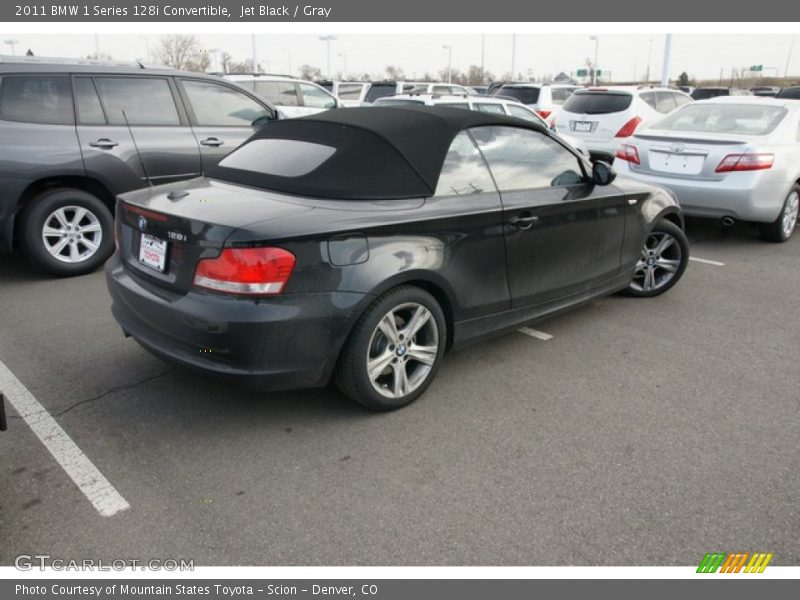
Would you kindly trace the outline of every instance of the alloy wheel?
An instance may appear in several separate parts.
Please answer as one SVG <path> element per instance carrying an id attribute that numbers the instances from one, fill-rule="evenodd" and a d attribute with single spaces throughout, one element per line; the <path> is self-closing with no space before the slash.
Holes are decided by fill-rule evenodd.
<path id="1" fill-rule="evenodd" d="M 651 292 L 661 289 L 671 281 L 680 268 L 682 257 L 682 253 L 680 245 L 674 237 L 666 232 L 657 231 L 649 234 L 635 268 L 631 287 L 635 290 L 642 292 Z"/>
<path id="2" fill-rule="evenodd" d="M 387 312 L 378 323 L 371 337 L 366 358 L 367 373 L 373 388 L 382 396 L 392 399 L 399 399 L 415 391 L 428 377 L 437 359 L 440 338 L 436 320 L 430 310 L 421 304 L 412 302 L 400 305 Z"/>
<path id="3" fill-rule="evenodd" d="M 798 211 L 800 207 L 800 194 L 796 191 L 792 191 L 787 200 L 784 209 L 781 222 L 783 234 L 786 238 L 790 237 L 796 225 L 798 217 Z"/>
<path id="4" fill-rule="evenodd" d="M 80 206 L 64 206 L 53 211 L 44 221 L 42 229 L 42 238 L 45 248 L 50 255 L 60 261 L 73 264 L 85 261 L 92 257 L 100 247 L 103 235 L 102 226 L 97 216 L 91 211 Z"/>

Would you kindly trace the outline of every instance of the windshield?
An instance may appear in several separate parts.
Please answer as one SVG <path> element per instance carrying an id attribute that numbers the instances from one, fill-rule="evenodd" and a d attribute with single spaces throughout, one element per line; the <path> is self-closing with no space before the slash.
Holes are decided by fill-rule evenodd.
<path id="1" fill-rule="evenodd" d="M 535 87 L 509 86 L 502 86 L 496 93 L 497 95 L 509 97 L 516 99 L 523 104 L 534 104 L 538 102 L 540 93 L 540 89 Z"/>
<path id="2" fill-rule="evenodd" d="M 689 104 L 671 114 L 653 126 L 654 129 L 669 131 L 685 131 L 711 133 L 724 133 L 750 135 L 766 135 L 773 131 L 786 114 L 786 109 L 775 106 L 766 106 L 754 104 L 743 104 L 700 103 Z"/>
<path id="3" fill-rule="evenodd" d="M 620 112 L 625 110 L 631 105 L 632 99 L 632 95 L 627 93 L 607 92 L 586 92 L 582 93 L 578 92 L 571 95 L 563 104 L 563 110 L 574 113 L 581 114 L 606 114 Z"/>

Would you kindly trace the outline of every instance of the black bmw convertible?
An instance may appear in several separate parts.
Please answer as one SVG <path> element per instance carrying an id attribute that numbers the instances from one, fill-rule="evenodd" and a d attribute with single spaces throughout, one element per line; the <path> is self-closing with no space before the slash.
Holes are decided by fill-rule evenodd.
<path id="1" fill-rule="evenodd" d="M 448 350 L 486 336 L 525 325 L 601 295 L 623 291 L 636 296 L 657 296 L 675 285 L 686 268 L 689 250 L 679 206 L 668 191 L 617 177 L 607 163 L 591 164 L 542 126 L 509 117 L 454 108 L 367 108 L 343 109 L 267 125 L 200 179 L 127 193 L 117 200 L 116 252 L 105 268 L 115 316 L 125 333 L 160 358 L 204 371 L 247 381 L 264 390 L 324 386 L 333 378 L 344 394 L 376 411 L 406 406 L 426 391 Z"/>

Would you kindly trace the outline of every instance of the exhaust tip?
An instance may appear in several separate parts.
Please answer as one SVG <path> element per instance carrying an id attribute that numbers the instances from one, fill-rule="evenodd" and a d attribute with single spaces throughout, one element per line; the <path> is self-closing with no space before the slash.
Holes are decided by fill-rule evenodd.
<path id="1" fill-rule="evenodd" d="M 724 216 L 721 221 L 723 226 L 728 227 L 730 227 L 734 225 L 735 221 L 732 217 L 728 216 Z"/>

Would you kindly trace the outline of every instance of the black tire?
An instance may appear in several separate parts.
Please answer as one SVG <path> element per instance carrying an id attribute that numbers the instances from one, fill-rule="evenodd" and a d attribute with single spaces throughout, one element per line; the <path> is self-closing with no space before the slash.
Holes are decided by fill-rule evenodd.
<path id="1" fill-rule="evenodd" d="M 797 221 L 797 203 L 800 196 L 800 185 L 795 184 L 791 189 L 784 200 L 780 214 L 774 222 L 759 224 L 760 236 L 763 240 L 778 243 L 786 242 L 791 236 L 795 228 Z M 793 216 L 788 214 L 794 205 Z"/>
<path id="2" fill-rule="evenodd" d="M 82 190 L 67 188 L 58 188 L 44 192 L 32 200 L 22 217 L 21 229 L 23 250 L 31 262 L 40 268 L 54 275 L 64 277 L 82 275 L 94 271 L 107 260 L 114 250 L 114 224 L 111 212 L 99 198 Z M 50 251 L 43 235 L 45 226 L 51 231 L 55 229 L 62 231 L 61 240 L 66 242 L 58 257 Z M 78 211 L 73 209 L 83 209 L 87 212 L 78 225 L 81 229 L 67 231 L 63 223 L 53 216 L 63 209 L 61 214 L 74 219 L 78 217 Z M 46 238 L 55 251 L 60 240 L 58 234 Z M 70 255 L 72 251 L 76 252 L 75 258 Z M 89 245 L 97 246 L 93 251 Z M 70 221 L 68 227 L 74 227 Z"/>
<path id="3" fill-rule="evenodd" d="M 422 289 L 412 286 L 400 286 L 385 293 L 375 300 L 360 317 L 349 337 L 339 358 L 334 378 L 336 384 L 345 396 L 374 411 L 390 411 L 406 406 L 422 395 L 436 375 L 446 348 L 447 340 L 446 320 L 443 311 L 433 296 Z M 402 321 L 405 311 L 410 315 L 415 314 L 418 306 L 424 307 L 429 313 L 429 317 L 415 335 L 412 343 L 399 339 L 411 324 L 411 318 Z M 392 382 L 393 387 L 397 385 L 396 372 L 401 366 L 410 385 L 417 384 L 412 391 L 391 398 L 384 394 L 394 394 L 394 389 L 389 389 L 387 379 Z M 368 373 L 367 362 L 371 355 L 377 355 L 372 359 L 377 361 L 383 357 L 391 360 L 384 369 L 375 372 L 385 373 L 373 381 Z M 388 337 L 378 326 L 391 313 L 398 337 L 398 345 L 392 345 Z M 414 358 L 415 348 L 429 348 L 427 356 L 432 364 L 423 363 Z M 432 351 L 434 335 L 435 328 L 436 351 Z M 383 393 L 379 392 L 376 387 L 382 388 Z M 417 336 L 425 336 L 424 341 Z"/>
<path id="4" fill-rule="evenodd" d="M 656 224 L 646 238 L 641 256 L 634 272 L 634 277 L 626 291 L 628 295 L 639 297 L 654 297 L 662 294 L 669 290 L 680 280 L 688 264 L 690 248 L 687 236 L 678 226 L 666 220 L 662 220 Z M 658 240 L 664 240 L 671 236 L 673 241 L 665 250 L 653 252 L 653 249 L 658 249 Z M 647 270 L 652 270 L 653 275 L 652 286 L 648 289 L 646 276 Z M 641 275 L 643 281 L 638 281 Z M 674 271 L 667 270 L 674 267 Z"/>

